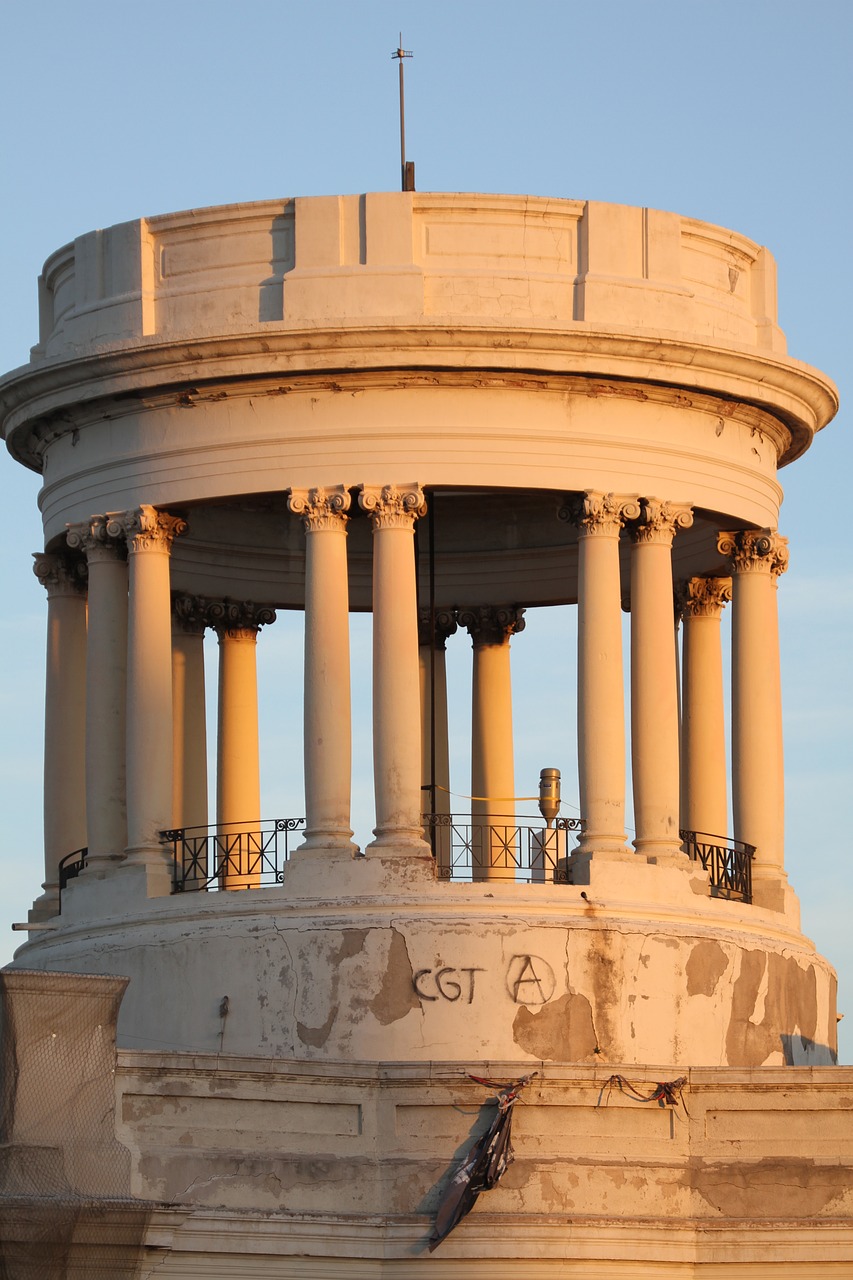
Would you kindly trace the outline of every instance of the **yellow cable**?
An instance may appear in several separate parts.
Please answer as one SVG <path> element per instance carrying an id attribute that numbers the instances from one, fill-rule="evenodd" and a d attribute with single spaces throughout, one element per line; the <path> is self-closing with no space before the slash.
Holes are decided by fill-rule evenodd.
<path id="1" fill-rule="evenodd" d="M 501 797 L 471 796 L 453 792 L 449 789 L 444 787 L 439 784 L 435 784 L 436 790 L 440 790 L 445 793 L 460 798 L 475 801 L 491 802 L 512 803 L 532 801 L 539 801 L 540 795 L 518 797 Z"/>

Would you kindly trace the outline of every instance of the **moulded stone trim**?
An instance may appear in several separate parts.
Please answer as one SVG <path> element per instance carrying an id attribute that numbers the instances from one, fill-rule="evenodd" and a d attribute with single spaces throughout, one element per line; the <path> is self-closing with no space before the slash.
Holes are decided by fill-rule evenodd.
<path id="1" fill-rule="evenodd" d="M 124 391 L 155 393 L 167 373 L 170 385 L 227 377 L 288 379 L 291 374 L 334 368 L 344 377 L 356 370 L 371 373 L 371 364 L 401 368 L 401 377 L 414 361 L 427 368 L 448 363 L 475 363 L 484 370 L 524 370 L 529 377 L 532 364 L 542 376 L 568 374 L 580 380 L 611 377 L 643 384 L 652 361 L 656 379 L 682 389 L 674 394 L 725 395 L 728 400 L 742 399 L 775 415 L 779 431 L 790 440 L 780 451 L 780 464 L 792 461 L 807 448 L 814 433 L 831 420 L 838 408 L 838 392 L 829 379 L 797 361 L 746 348 L 726 348 L 646 330 L 641 336 L 578 322 L 571 331 L 485 326 L 377 326 L 355 333 L 344 321 L 309 330 L 264 331 L 261 351 L 259 335 L 232 334 L 166 342 L 130 342 L 119 348 L 55 365 L 38 365 L 0 380 L 0 422 L 11 453 L 25 465 L 41 471 L 39 439 L 45 434 L 52 440 L 60 429 L 52 415 L 70 404 L 88 404 L 95 413 L 98 404 Z M 88 380 L 93 384 L 88 396 L 83 389 Z"/>

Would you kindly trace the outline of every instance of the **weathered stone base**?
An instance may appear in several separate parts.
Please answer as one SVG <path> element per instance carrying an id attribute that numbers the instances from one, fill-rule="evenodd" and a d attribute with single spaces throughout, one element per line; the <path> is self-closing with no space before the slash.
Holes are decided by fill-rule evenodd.
<path id="1" fill-rule="evenodd" d="M 144 879 L 130 868 L 100 877 L 84 873 L 67 888 L 54 930 L 38 934 L 17 953 L 16 964 L 26 968 L 111 974 L 131 978 L 118 1023 L 118 1044 L 124 1048 L 232 1054 L 318 1061 L 510 1060 L 533 1066 L 538 1062 L 756 1066 L 832 1064 L 836 1045 L 835 974 L 791 918 L 777 912 L 709 896 L 707 878 L 685 859 L 675 867 L 651 866 L 641 857 L 592 863 L 587 884 L 446 883 L 435 879 L 431 859 L 374 855 L 363 858 L 295 855 L 282 885 L 245 892 L 195 892 L 149 898 Z"/>
<path id="2" fill-rule="evenodd" d="M 422 1273 L 436 1276 L 619 1279 L 639 1275 L 663 1280 L 851 1276 L 853 1267 L 853 1068 L 694 1068 L 682 1073 L 669 1066 L 541 1064 L 514 1111 L 515 1160 L 496 1189 L 481 1195 L 472 1211 L 431 1256 L 426 1250 L 434 1215 L 448 1179 L 493 1114 L 490 1091 L 467 1073 L 508 1081 L 530 1070 L 529 1061 L 314 1063 L 265 1057 L 115 1051 L 112 1025 L 122 984 L 111 979 L 19 972 L 1 973 L 4 1061 L 18 1064 L 5 1078 L 7 1124 L 0 1149 L 0 1209 L 4 1266 L 27 1265 L 55 1250 L 58 1280 L 93 1275 L 112 1249 L 112 1276 L 139 1258 L 138 1277 L 194 1277 L 393 1280 Z M 644 1093 L 681 1073 L 687 1075 L 677 1106 L 637 1100 L 613 1077 L 618 1073 Z M 57 1207 L 72 1210 L 85 1229 L 70 1231 Z M 63 1178 L 39 1178 L 45 1159 Z M 55 1062 L 79 1067 L 56 1072 Z"/>

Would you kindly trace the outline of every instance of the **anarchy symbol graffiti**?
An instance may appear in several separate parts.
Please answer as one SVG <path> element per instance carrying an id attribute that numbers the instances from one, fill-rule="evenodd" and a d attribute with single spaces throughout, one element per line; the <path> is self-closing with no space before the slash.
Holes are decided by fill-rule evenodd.
<path id="1" fill-rule="evenodd" d="M 519 954 L 512 957 L 507 968 L 506 982 L 509 995 L 516 1004 L 535 1005 L 547 1003 L 553 995 L 556 983 L 554 972 L 548 962 L 541 957 L 528 954 Z"/>

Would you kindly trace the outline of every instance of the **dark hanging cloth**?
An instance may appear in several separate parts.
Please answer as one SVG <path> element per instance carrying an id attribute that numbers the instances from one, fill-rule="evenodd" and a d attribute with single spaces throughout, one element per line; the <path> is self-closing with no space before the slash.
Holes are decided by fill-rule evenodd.
<path id="1" fill-rule="evenodd" d="M 452 1177 L 437 1211 L 435 1223 L 429 1242 L 431 1253 L 472 1209 L 480 1193 L 492 1189 L 497 1184 L 514 1157 L 511 1141 L 512 1111 L 521 1091 L 536 1072 L 504 1085 L 474 1076 L 468 1077 L 476 1082 L 497 1090 L 496 1113 L 488 1129 L 473 1146 L 460 1167 Z"/>

